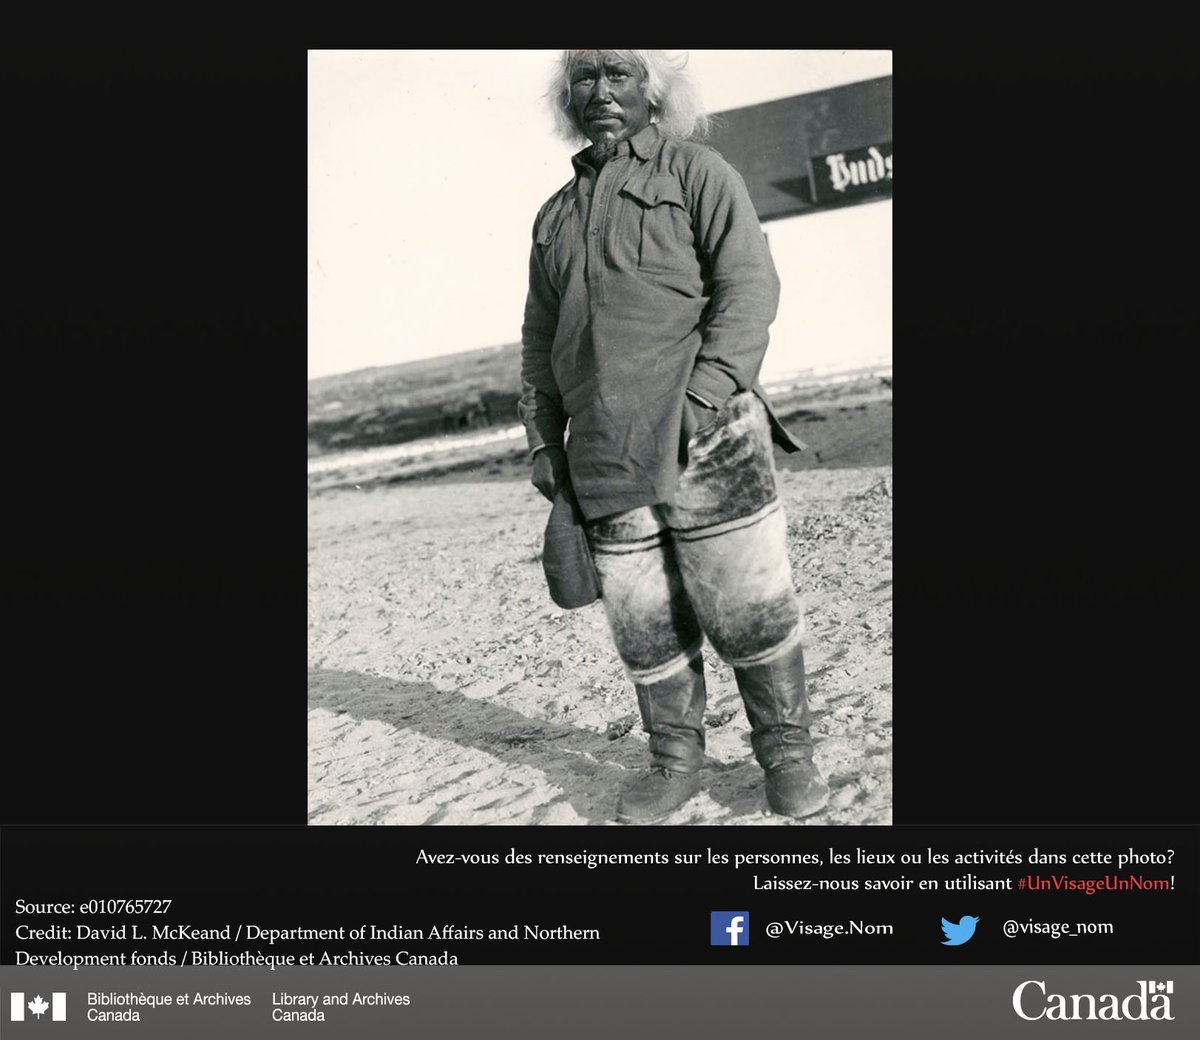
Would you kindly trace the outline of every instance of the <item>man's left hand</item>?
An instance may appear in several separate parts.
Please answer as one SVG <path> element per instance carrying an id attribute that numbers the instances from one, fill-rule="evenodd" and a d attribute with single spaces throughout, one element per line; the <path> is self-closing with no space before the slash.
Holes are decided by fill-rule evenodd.
<path id="1" fill-rule="evenodd" d="M 688 394 L 684 398 L 683 429 L 682 437 L 684 445 L 688 444 L 694 435 L 712 423 L 719 416 L 719 410 L 702 403 Z"/>

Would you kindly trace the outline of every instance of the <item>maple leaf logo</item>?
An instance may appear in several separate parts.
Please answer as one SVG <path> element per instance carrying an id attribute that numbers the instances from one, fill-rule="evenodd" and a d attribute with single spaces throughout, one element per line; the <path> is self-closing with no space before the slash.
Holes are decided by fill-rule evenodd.
<path id="1" fill-rule="evenodd" d="M 33 1001 L 28 1002 L 28 1007 L 31 1012 L 40 1019 L 40 1018 L 50 1006 L 42 998 L 39 993 Z"/>

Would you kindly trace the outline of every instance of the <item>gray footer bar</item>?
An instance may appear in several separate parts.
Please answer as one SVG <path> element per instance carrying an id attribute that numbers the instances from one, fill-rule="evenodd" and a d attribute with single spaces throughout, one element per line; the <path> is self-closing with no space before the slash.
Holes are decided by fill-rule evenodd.
<path id="1" fill-rule="evenodd" d="M 68 1038 L 77 1036 L 219 1038 L 326 1035 L 353 1038 L 479 1036 L 610 1038 L 617 1036 L 828 1036 L 1017 1037 L 1056 1028 L 1072 1035 L 1101 1029 L 1105 1035 L 1200 1035 L 1200 966 L 1185 966 L 564 966 L 258 967 L 105 968 L 0 967 L 0 1038 Z"/>

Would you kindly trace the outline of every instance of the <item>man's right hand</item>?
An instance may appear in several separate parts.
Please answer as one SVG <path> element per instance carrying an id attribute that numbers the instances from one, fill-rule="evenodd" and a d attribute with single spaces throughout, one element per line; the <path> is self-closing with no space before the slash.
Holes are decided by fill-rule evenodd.
<path id="1" fill-rule="evenodd" d="M 548 446 L 537 452 L 534 458 L 531 478 L 531 482 L 544 497 L 552 501 L 556 490 L 568 476 L 568 467 L 566 451 L 562 446 Z"/>

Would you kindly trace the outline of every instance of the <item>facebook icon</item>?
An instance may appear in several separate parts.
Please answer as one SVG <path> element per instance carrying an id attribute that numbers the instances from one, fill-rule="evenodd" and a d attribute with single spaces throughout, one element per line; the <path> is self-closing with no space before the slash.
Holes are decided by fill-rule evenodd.
<path id="1" fill-rule="evenodd" d="M 745 911 L 712 911 L 710 915 L 710 945 L 727 946 L 745 946 L 749 944 L 749 913 Z"/>

